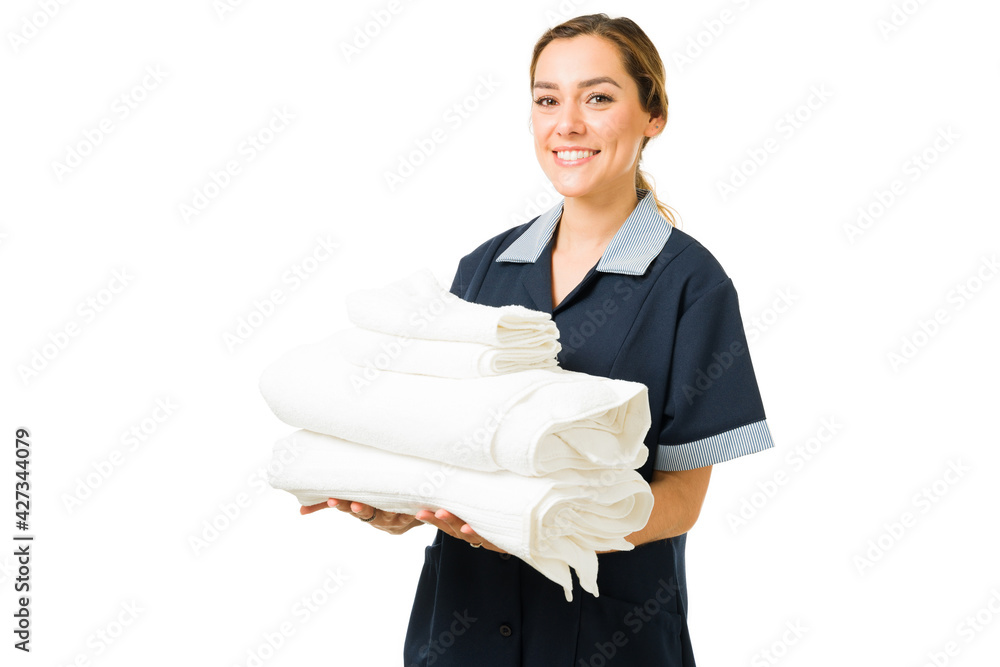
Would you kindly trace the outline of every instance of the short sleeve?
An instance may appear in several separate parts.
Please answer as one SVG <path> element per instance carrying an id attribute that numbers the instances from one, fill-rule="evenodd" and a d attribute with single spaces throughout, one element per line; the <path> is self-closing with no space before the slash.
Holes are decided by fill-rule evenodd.
<path id="1" fill-rule="evenodd" d="M 655 469 L 669 471 L 689 470 L 721 462 L 774 447 L 766 421 L 762 401 L 751 361 L 739 308 L 737 293 L 731 279 L 727 278 L 701 296 L 684 311 L 679 320 L 674 341 L 663 420 L 655 460 Z"/>

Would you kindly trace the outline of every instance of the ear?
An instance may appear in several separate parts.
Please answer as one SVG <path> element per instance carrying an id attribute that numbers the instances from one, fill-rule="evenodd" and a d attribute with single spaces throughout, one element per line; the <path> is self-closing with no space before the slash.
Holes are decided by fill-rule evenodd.
<path id="1" fill-rule="evenodd" d="M 650 117 L 644 132 L 645 136 L 653 137 L 656 136 L 664 130 L 665 126 L 665 119 L 662 115 L 658 116 Z"/>

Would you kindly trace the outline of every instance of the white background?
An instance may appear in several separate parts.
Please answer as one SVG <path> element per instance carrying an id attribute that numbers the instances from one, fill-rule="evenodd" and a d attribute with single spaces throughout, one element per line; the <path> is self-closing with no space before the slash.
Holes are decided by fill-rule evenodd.
<path id="1" fill-rule="evenodd" d="M 544 211 L 559 200 L 535 161 L 529 127 L 528 69 L 532 45 L 546 28 L 575 15 L 602 11 L 632 18 L 650 35 L 666 64 L 670 114 L 666 132 L 647 147 L 642 165 L 689 232 L 718 258 L 736 284 L 775 449 L 716 466 L 701 517 L 687 539 L 691 629 L 698 665 L 845 665 L 993 664 L 1000 650 L 1000 541 L 997 537 L 997 275 L 998 78 L 997 3 L 901 1 L 653 3 L 405 2 L 391 15 L 388 3 L 244 2 L 224 12 L 213 2 L 15 2 L 1 12 L 0 264 L 3 376 L 2 599 L 3 664 L 244 665 L 286 621 L 294 631 L 263 664 L 398 665 L 414 588 L 431 528 L 393 538 L 333 511 L 300 517 L 294 497 L 259 482 L 273 442 L 293 430 L 271 415 L 256 388 L 260 371 L 283 351 L 345 326 L 344 294 L 428 267 L 448 287 L 460 258 L 487 239 Z M 14 431 L 31 430 L 32 653 L 14 651 Z M 385 180 L 437 127 L 447 137 L 394 189 Z M 238 346 L 225 340 L 277 288 L 285 298 Z M 213 198 L 188 220 L 180 210 L 207 188 Z M 231 159 L 241 168 L 222 189 L 209 184 Z M 294 606 L 313 594 L 326 600 L 305 618 Z M 306 264 L 315 270 L 299 285 L 282 277 Z M 268 137 L 275 108 L 295 117 Z M 880 213 L 852 235 L 860 206 Z M 375 35 L 348 57 L 343 49 L 367 29 Z M 259 134 L 269 142 L 249 159 L 245 141 Z M 339 246 L 313 264 L 319 237 Z M 746 181 L 725 197 L 718 187 L 742 173 Z M 885 209 L 878 206 L 895 179 L 902 188 Z M 341 578 L 333 594 L 319 593 L 330 572 Z M 73 150 L 85 154 L 69 171 L 58 168 Z M 455 104 L 469 108 L 461 123 L 447 122 Z M 776 140 L 761 167 L 746 161 Z M 177 406 L 158 423 L 157 400 Z M 112 130 L 88 147 L 103 118 Z M 798 112 L 794 134 L 780 130 Z M 135 427 L 143 440 L 122 439 Z"/>

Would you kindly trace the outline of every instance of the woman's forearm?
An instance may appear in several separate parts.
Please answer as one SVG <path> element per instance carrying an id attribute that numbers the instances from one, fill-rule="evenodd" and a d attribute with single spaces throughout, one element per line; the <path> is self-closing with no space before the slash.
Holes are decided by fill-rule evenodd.
<path id="1" fill-rule="evenodd" d="M 637 546 L 644 543 L 672 537 L 688 532 L 697 521 L 707 489 L 712 465 L 688 471 L 654 471 L 653 481 L 649 484 L 654 497 L 654 503 L 650 517 L 645 527 L 625 537 L 627 541 Z"/>

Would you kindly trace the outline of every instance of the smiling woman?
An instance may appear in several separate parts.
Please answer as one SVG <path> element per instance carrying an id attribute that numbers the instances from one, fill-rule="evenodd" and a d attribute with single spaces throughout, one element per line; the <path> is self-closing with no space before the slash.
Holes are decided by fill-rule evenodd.
<path id="1" fill-rule="evenodd" d="M 488 239 L 460 261 L 450 292 L 467 301 L 492 306 L 518 305 L 550 314 L 560 333 L 559 366 L 572 371 L 645 384 L 652 421 L 643 441 L 649 456 L 638 470 L 653 491 L 654 507 L 646 526 L 626 537 L 633 549 L 600 553 L 598 563 L 599 598 L 583 591 L 574 575 L 572 601 L 566 601 L 562 588 L 528 565 L 486 541 L 460 517 L 444 509 L 419 511 L 414 515 L 388 513 L 360 503 L 337 499 L 302 509 L 303 514 L 331 506 L 394 535 L 426 522 L 439 530 L 426 550 L 404 647 L 405 665 L 438 667 L 644 665 L 692 667 L 695 663 L 687 623 L 685 537 L 699 517 L 713 465 L 773 447 L 747 346 L 735 286 L 716 259 L 695 239 L 676 228 L 668 208 L 658 201 L 639 165 L 643 149 L 665 126 L 667 111 L 664 68 L 657 50 L 644 32 L 631 20 L 598 14 L 576 17 L 546 32 L 535 45 L 530 70 L 531 116 L 536 158 L 563 200 L 544 214 Z"/>

